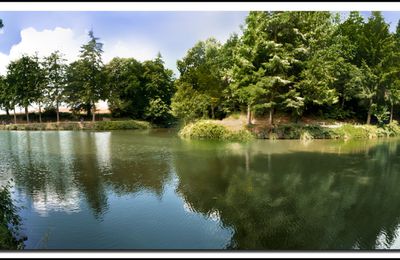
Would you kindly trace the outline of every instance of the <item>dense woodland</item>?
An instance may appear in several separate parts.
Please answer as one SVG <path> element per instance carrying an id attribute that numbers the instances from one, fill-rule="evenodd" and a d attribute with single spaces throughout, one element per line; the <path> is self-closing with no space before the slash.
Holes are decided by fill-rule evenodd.
<path id="1" fill-rule="evenodd" d="M 107 100 L 113 117 L 141 119 L 162 125 L 178 120 L 186 123 L 201 118 L 221 119 L 233 113 L 241 112 L 247 113 L 248 123 L 255 116 L 267 116 L 271 125 L 277 113 L 289 115 L 295 123 L 303 116 L 308 115 L 339 120 L 355 119 L 361 122 L 383 124 L 393 120 L 400 107 L 400 22 L 393 34 L 380 12 L 373 12 L 368 19 L 364 19 L 359 12 L 353 12 L 344 20 L 338 14 L 327 12 L 257 12 L 249 13 L 243 25 L 241 35 L 234 34 L 223 44 L 212 38 L 196 43 L 177 64 L 180 75 L 176 79 L 171 70 L 167 69 L 160 54 L 153 60 L 141 62 L 133 58 L 115 58 L 105 65 L 102 61 L 103 45 L 93 32 L 89 32 L 90 40 L 81 47 L 79 60 L 67 65 L 62 53 L 56 51 L 47 57 L 29 56 L 25 55 L 9 64 L 7 74 L 1 78 L 0 104 L 9 117 L 16 106 L 25 108 L 27 121 L 29 121 L 28 107 L 36 103 L 39 107 L 39 121 L 41 110 L 54 110 L 59 121 L 59 106 L 66 103 L 73 112 L 85 111 L 95 121 L 95 104 L 100 100 Z"/>

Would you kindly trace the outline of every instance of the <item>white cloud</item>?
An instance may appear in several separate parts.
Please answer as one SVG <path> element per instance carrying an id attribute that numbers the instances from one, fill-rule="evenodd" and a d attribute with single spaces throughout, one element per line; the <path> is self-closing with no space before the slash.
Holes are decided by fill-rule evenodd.
<path id="1" fill-rule="evenodd" d="M 5 74 L 8 63 L 19 58 L 24 54 L 31 55 L 37 53 L 40 57 L 47 56 L 51 53 L 57 50 L 64 54 L 64 58 L 69 62 L 74 61 L 78 56 L 80 47 L 87 39 L 86 34 L 78 35 L 68 28 L 57 27 L 52 30 L 37 31 L 35 28 L 30 27 L 22 30 L 20 34 L 21 36 L 21 41 L 11 47 L 9 54 L 0 53 L 0 74 Z"/>
<path id="2" fill-rule="evenodd" d="M 8 55 L 0 52 L 0 74 L 6 75 L 6 68 L 10 61 L 20 58 L 23 54 L 32 55 L 37 53 L 39 57 L 47 56 L 57 50 L 64 54 L 64 58 L 69 62 L 75 61 L 79 55 L 80 48 L 88 39 L 87 34 L 77 34 L 72 29 L 57 27 L 52 30 L 47 29 L 45 30 L 39 31 L 31 27 L 23 29 L 20 33 L 21 37 L 20 42 L 12 46 Z M 155 58 L 159 49 L 148 40 L 142 37 L 133 37 L 135 38 L 119 40 L 115 42 L 111 42 L 103 41 L 104 45 L 103 61 L 106 63 L 110 61 L 113 57 L 133 57 L 141 61 Z"/>
<path id="3" fill-rule="evenodd" d="M 103 62 L 108 63 L 111 59 L 115 57 L 119 57 L 123 58 L 132 57 L 140 61 L 148 60 L 150 59 L 154 59 L 159 51 L 157 47 L 153 45 L 150 41 L 142 38 L 135 38 L 137 39 L 119 40 L 114 43 L 110 43 L 104 42 L 104 47 Z"/>
<path id="4" fill-rule="evenodd" d="M 37 53 L 40 58 L 50 55 L 54 51 L 59 50 L 64 56 L 68 63 L 75 61 L 79 56 L 80 47 L 89 39 L 86 33 L 78 34 L 69 28 L 65 28 L 57 27 L 51 30 L 47 29 L 39 31 L 34 28 L 30 27 L 20 31 L 21 41 L 12 46 L 8 55 L 0 52 L 0 74 L 5 75 L 9 62 L 20 58 L 23 54 L 30 55 Z M 155 58 L 159 49 L 148 40 L 142 37 L 136 36 L 128 39 L 124 39 L 113 42 L 103 41 L 104 45 L 103 62 L 107 63 L 114 57 L 133 57 L 138 60 L 142 61 Z M 98 104 L 99 109 L 107 109 L 107 104 L 103 101 Z M 31 109 L 35 110 L 37 108 L 34 104 Z M 0 110 L 0 113 L 4 112 Z"/>
<path id="5" fill-rule="evenodd" d="M 6 72 L 6 67 L 10 61 L 20 58 L 22 54 L 32 55 L 36 53 L 41 57 L 47 56 L 56 50 L 58 50 L 63 53 L 68 62 L 74 61 L 78 56 L 80 47 L 87 39 L 87 35 L 77 35 L 70 29 L 57 27 L 52 30 L 47 29 L 42 31 L 38 31 L 34 28 L 30 27 L 22 30 L 20 33 L 21 41 L 11 47 L 9 54 L 0 53 L 0 73 L 4 75 Z"/>

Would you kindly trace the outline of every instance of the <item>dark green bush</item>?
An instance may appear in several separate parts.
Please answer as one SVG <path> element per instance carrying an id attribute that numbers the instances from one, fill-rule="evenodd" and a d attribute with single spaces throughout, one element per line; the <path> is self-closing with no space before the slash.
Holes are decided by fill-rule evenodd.
<path id="1" fill-rule="evenodd" d="M 17 213 L 18 209 L 13 203 L 10 192 L 10 184 L 0 188 L 0 249 L 5 249 L 9 250 L 22 249 L 23 247 L 23 239 L 17 239 L 17 232 L 18 232 L 21 220 Z"/>

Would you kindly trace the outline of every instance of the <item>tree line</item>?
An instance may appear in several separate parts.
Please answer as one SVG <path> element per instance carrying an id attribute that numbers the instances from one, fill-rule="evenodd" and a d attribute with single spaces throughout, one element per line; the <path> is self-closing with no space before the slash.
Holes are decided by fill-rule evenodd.
<path id="1" fill-rule="evenodd" d="M 358 12 L 351 12 L 347 18 L 342 21 L 339 15 L 329 12 L 263 12 L 255 11 L 249 13 L 242 28 L 243 35 L 233 34 L 223 45 L 213 38 L 198 42 L 177 64 L 181 77 L 176 81 L 177 91 L 173 98 L 172 110 L 175 115 L 186 120 L 202 117 L 221 118 L 235 111 L 247 111 L 247 120 L 250 125 L 252 115 L 265 115 L 269 119 L 269 123 L 273 125 L 274 115 L 278 112 L 289 114 L 295 122 L 305 114 L 337 119 L 356 118 L 370 124 L 373 117 L 377 123 L 391 122 L 400 102 L 400 23 L 394 33 L 390 32 L 389 27 L 380 12 L 373 12 L 366 21 Z"/>
<path id="2" fill-rule="evenodd" d="M 359 12 L 352 12 L 343 21 L 338 14 L 327 12 L 304 11 L 298 12 L 269 12 L 251 11 L 245 20 L 241 35 L 232 34 L 224 44 L 213 38 L 197 42 L 176 65 L 180 74 L 176 80 L 172 71 L 166 68 L 160 54 L 153 60 L 140 62 L 132 58 L 114 58 L 107 65 L 102 62 L 103 44 L 89 31 L 89 41 L 81 47 L 79 59 L 67 65 L 61 53 L 57 51 L 41 60 L 36 56 L 25 55 L 9 64 L 6 75 L 0 79 L 0 105 L 8 113 L 17 106 L 24 107 L 28 123 L 29 121 L 28 107 L 35 102 L 39 107 L 39 121 L 42 107 L 56 109 L 59 122 L 58 109 L 61 103 L 67 104 L 73 112 L 84 111 L 95 120 L 96 103 L 100 100 L 106 100 L 114 117 L 127 117 L 146 120 L 162 125 L 177 118 L 186 122 L 202 118 L 223 118 L 234 112 L 246 112 L 248 124 L 255 115 L 266 115 L 271 125 L 277 112 L 288 114 L 296 123 L 302 116 L 310 115 L 341 120 L 351 118 L 370 123 L 374 121 L 380 124 L 391 122 L 400 105 L 400 22 L 394 32 L 390 32 L 389 27 L 380 12 L 372 12 L 368 19 L 364 19 Z"/>
<path id="3" fill-rule="evenodd" d="M 48 56 L 41 59 L 36 55 L 25 55 L 9 64 L 7 68 L 7 75 L 0 77 L 0 107 L 6 111 L 8 117 L 10 117 L 10 111 L 14 109 L 14 121 L 16 121 L 15 108 L 19 106 L 25 109 L 26 120 L 29 124 L 28 107 L 35 103 L 39 109 L 39 121 L 42 122 L 41 116 L 43 107 L 48 110 L 55 109 L 58 123 L 60 121 L 59 104 L 65 104 L 74 112 L 84 111 L 95 121 L 96 103 L 100 100 L 107 100 L 113 116 L 118 117 L 130 117 L 147 120 L 156 123 L 166 122 L 171 117 L 169 110 L 171 98 L 174 93 L 173 72 L 165 67 L 160 53 L 154 60 L 140 62 L 133 58 L 114 58 L 107 64 L 102 63 L 103 45 L 91 30 L 89 34 L 89 41 L 81 47 L 79 59 L 67 65 L 63 54 L 58 51 L 53 52 Z"/>

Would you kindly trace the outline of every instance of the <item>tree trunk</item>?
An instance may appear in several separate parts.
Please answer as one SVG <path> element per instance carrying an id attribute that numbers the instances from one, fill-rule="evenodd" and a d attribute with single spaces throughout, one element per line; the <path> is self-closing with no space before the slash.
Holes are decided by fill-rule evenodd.
<path id="1" fill-rule="evenodd" d="M 93 103 L 93 107 L 92 118 L 92 122 L 95 122 L 95 116 L 96 110 L 95 103 Z"/>
<path id="2" fill-rule="evenodd" d="M 247 107 L 247 124 L 250 125 L 251 125 L 251 107 L 249 104 Z"/>
<path id="3" fill-rule="evenodd" d="M 91 115 L 92 110 L 92 106 L 89 104 L 91 103 L 87 104 L 86 105 L 87 117 L 90 117 Z"/>
<path id="4" fill-rule="evenodd" d="M 4 109 L 6 110 L 7 120 L 9 121 L 10 120 L 10 116 L 9 109 L 8 108 Z"/>
<path id="5" fill-rule="evenodd" d="M 16 110 L 14 105 L 14 124 L 18 123 L 17 122 L 16 115 Z"/>
<path id="6" fill-rule="evenodd" d="M 59 123 L 59 105 L 57 100 L 56 103 L 56 109 L 57 119 L 57 123 Z"/>
<path id="7" fill-rule="evenodd" d="M 41 106 L 39 102 L 39 122 L 42 123 L 41 112 Z"/>
<path id="8" fill-rule="evenodd" d="M 214 111 L 214 107 L 212 105 L 211 108 L 211 113 L 212 119 L 215 119 Z"/>
<path id="9" fill-rule="evenodd" d="M 365 122 L 369 125 L 371 120 L 372 108 L 372 100 L 371 98 L 369 105 L 369 107 L 367 117 L 367 122 Z"/>
<path id="10" fill-rule="evenodd" d="M 29 115 L 28 108 L 29 107 L 25 106 L 25 111 L 27 123 L 29 124 Z"/>
<path id="11" fill-rule="evenodd" d="M 390 123 L 392 123 L 393 119 L 393 106 L 394 108 L 393 104 L 391 104 L 391 108 L 390 117 Z"/>
<path id="12" fill-rule="evenodd" d="M 273 123 L 273 108 L 271 108 L 269 112 L 269 124 L 272 125 Z"/>

